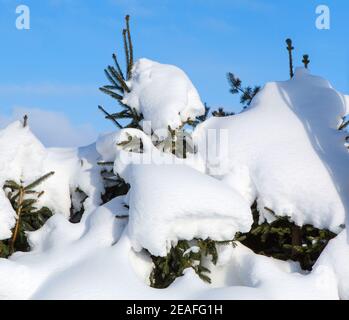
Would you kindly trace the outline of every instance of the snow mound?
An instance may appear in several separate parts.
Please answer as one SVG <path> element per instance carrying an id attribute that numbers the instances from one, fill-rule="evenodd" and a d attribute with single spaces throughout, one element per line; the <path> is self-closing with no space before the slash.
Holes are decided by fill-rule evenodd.
<path id="1" fill-rule="evenodd" d="M 312 224 L 319 228 L 327 228 L 338 233 L 345 221 L 345 215 L 349 208 L 348 200 L 349 188 L 349 156 L 344 144 L 345 134 L 336 130 L 347 110 L 346 98 L 333 89 L 327 80 L 311 75 L 306 69 L 298 69 L 293 79 L 288 81 L 268 83 L 254 99 L 249 109 L 239 115 L 223 118 L 212 118 L 199 125 L 194 134 L 201 156 L 205 159 L 207 172 L 218 177 L 237 190 L 251 203 L 256 199 L 260 211 L 265 218 L 272 220 L 271 209 L 279 216 L 289 216 L 297 225 Z M 214 156 L 207 156 L 206 144 L 212 148 L 217 147 L 214 139 L 212 144 L 209 138 L 216 131 L 219 153 L 211 152 Z"/>
<path id="2" fill-rule="evenodd" d="M 165 256 L 169 251 L 172 245 L 181 240 L 191 240 L 195 238 L 210 239 L 220 241 L 233 239 L 236 232 L 248 232 L 252 224 L 252 216 L 249 204 L 236 192 L 220 181 L 181 163 L 158 163 L 160 153 L 151 143 L 150 138 L 140 131 L 135 129 L 127 129 L 120 132 L 113 138 L 103 138 L 104 142 L 112 141 L 116 144 L 123 141 L 126 135 L 142 137 L 143 153 L 125 152 L 122 147 L 117 147 L 114 168 L 114 172 L 122 177 L 131 187 L 126 199 L 129 207 L 129 235 L 134 249 L 139 252 L 144 248 L 156 256 Z M 173 155 L 165 154 L 163 161 L 174 159 Z M 105 145 L 98 144 L 98 150 L 108 149 Z M 149 232 L 149 230 L 156 230 L 156 232 Z M 147 159 L 150 163 L 144 163 Z M 110 157 L 110 152 L 106 155 Z"/>
<path id="3" fill-rule="evenodd" d="M 4 185 L 6 180 L 19 180 L 31 182 L 48 172 L 43 172 L 42 168 L 43 164 L 43 160 L 47 155 L 44 147 L 31 133 L 28 128 L 23 128 L 23 125 L 19 122 L 15 122 L 0 132 L 0 189 Z M 1 240 L 9 238 L 11 235 L 11 230 L 15 223 L 15 213 L 3 190 L 0 190 L 0 238 Z"/>
<path id="4" fill-rule="evenodd" d="M 252 217 L 249 205 L 243 198 L 221 182 L 183 165 L 132 165 L 122 175 L 130 185 L 131 189 L 128 196 L 129 214 L 129 234 L 134 250 L 139 251 L 144 248 L 149 250 L 154 256 L 166 256 L 172 245 L 176 244 L 178 240 L 191 240 L 195 238 L 205 239 L 209 238 L 216 241 L 230 240 L 234 238 L 236 232 L 240 231 L 245 232 L 249 231 L 252 224 Z M 149 232 L 149 230 L 156 230 L 156 232 Z"/>
<path id="5" fill-rule="evenodd" d="M 47 206 L 55 213 L 63 214 L 65 217 L 69 217 L 71 205 L 71 194 L 77 188 L 81 189 L 89 197 L 84 204 L 87 211 L 95 208 L 100 202 L 100 195 L 103 189 L 103 185 L 100 176 L 100 169 L 95 165 L 99 156 L 94 145 L 77 149 L 46 149 L 31 132 L 29 126 L 25 127 L 19 122 L 15 122 L 4 129 L 0 131 L 0 188 L 1 190 L 6 180 L 13 180 L 27 184 L 52 171 L 56 173 L 37 187 L 39 191 L 45 190 L 45 192 L 38 202 L 37 207 Z M 9 201 L 2 190 L 0 192 L 0 239 L 8 239 L 11 235 L 11 230 L 14 226 L 15 222 L 15 213 L 11 206 Z"/>
<path id="6" fill-rule="evenodd" d="M 242 300 L 310 300 L 334 300 L 338 299 L 336 276 L 331 268 L 324 266 L 311 273 L 307 274 L 302 273 L 298 264 L 290 261 L 286 262 L 253 253 L 254 252 L 240 244 L 236 248 L 228 247 L 220 247 L 218 266 L 210 266 L 212 283 L 213 289 L 202 291 L 198 296 L 199 299 L 208 299 L 217 300 L 221 299 Z"/>
<path id="7" fill-rule="evenodd" d="M 339 299 L 336 278 L 330 267 L 322 266 L 316 271 L 307 275 L 301 274 L 294 263 L 281 261 L 257 255 L 242 245 L 235 248 L 231 246 L 220 246 L 218 266 L 207 265 L 211 270 L 212 285 L 205 283 L 190 269 L 185 271 L 184 276 L 176 280 L 169 288 L 162 290 L 149 288 L 149 276 L 152 269 L 152 260 L 142 253 L 137 253 L 133 250 L 125 220 L 116 218 L 109 205 L 98 208 L 79 224 L 71 224 L 61 215 L 53 216 L 44 227 L 30 235 L 30 240 L 35 243 L 32 253 L 16 253 L 10 260 L 0 259 L 0 299 L 118 299 L 137 300 L 146 298 L 153 300 L 182 299 Z"/>
<path id="8" fill-rule="evenodd" d="M 337 281 L 338 285 L 338 290 L 340 299 L 349 300 L 349 267 L 348 263 L 349 259 L 349 248 L 346 231 L 344 231 L 331 241 L 330 242 L 322 253 L 314 267 L 314 270 L 324 267 L 328 267 L 332 269 L 336 276 Z"/>
<path id="9" fill-rule="evenodd" d="M 205 113 L 205 109 L 201 101 L 198 93 L 190 80 L 184 72 L 176 66 L 163 64 L 143 58 L 137 61 L 134 65 L 132 72 L 132 79 L 127 82 L 131 92 L 125 94 L 123 102 L 143 115 L 145 121 L 151 121 L 152 130 L 163 129 L 167 129 L 169 125 L 172 129 L 176 129 L 189 119 L 194 120 L 196 116 L 199 116 Z"/>

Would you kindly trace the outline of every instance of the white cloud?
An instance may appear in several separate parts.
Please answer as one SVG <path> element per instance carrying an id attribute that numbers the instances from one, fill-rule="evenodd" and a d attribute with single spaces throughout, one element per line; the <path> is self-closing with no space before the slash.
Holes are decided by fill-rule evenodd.
<path id="1" fill-rule="evenodd" d="M 62 113 L 35 108 L 19 107 L 13 107 L 11 115 L 0 115 L 0 128 L 4 127 L 13 121 L 23 119 L 24 114 L 29 116 L 29 124 L 33 132 L 46 147 L 70 147 L 81 146 L 93 143 L 96 139 L 97 133 L 91 124 L 83 124 L 75 125 Z"/>
<path id="2" fill-rule="evenodd" d="M 37 84 L 31 85 L 27 84 L 17 85 L 12 85 L 0 84 L 0 94 L 25 94 L 48 95 L 59 95 L 66 94 L 76 95 L 81 94 L 79 95 L 85 94 L 83 95 L 90 94 L 95 94 L 97 90 L 96 86 L 88 85 L 71 85 L 49 84 Z"/>

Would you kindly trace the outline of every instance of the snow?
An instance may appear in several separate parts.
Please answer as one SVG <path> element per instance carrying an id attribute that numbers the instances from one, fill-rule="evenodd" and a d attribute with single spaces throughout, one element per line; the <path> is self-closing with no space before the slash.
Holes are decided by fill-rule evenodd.
<path id="1" fill-rule="evenodd" d="M 45 148 L 31 132 L 29 127 L 24 128 L 20 122 L 15 122 L 0 132 L 0 185 L 9 178 L 28 183 L 51 171 L 56 174 L 38 187 L 46 192 L 39 203 L 52 209 L 54 214 L 41 229 L 27 234 L 31 252 L 17 252 L 8 259 L 0 259 L 0 299 L 185 299 L 349 299 L 349 249 L 346 231 L 342 231 L 324 250 L 311 272 L 302 271 L 296 262 L 282 261 L 256 254 L 242 244 L 218 246 L 219 258 L 216 266 L 207 258 L 204 265 L 210 269 L 211 284 L 203 282 L 190 268 L 168 288 L 162 290 L 151 288 L 149 278 L 153 265 L 149 253 L 164 257 L 171 246 L 181 239 L 208 238 L 215 240 L 232 240 L 237 231 L 247 232 L 253 223 L 250 206 L 257 198 L 258 206 L 265 218 L 274 219 L 268 210 L 272 210 L 278 215 L 287 215 L 299 225 L 307 223 L 337 231 L 342 230 L 348 206 L 349 183 L 348 154 L 344 146 L 344 134 L 336 129 L 348 109 L 348 98 L 335 91 L 326 80 L 310 75 L 305 69 L 298 69 L 294 78 L 288 81 L 268 83 L 255 98 L 250 108 L 235 117 L 211 118 L 199 126 L 193 133 L 199 152 L 183 160 L 155 148 L 150 137 L 138 129 L 126 129 L 100 136 L 96 143 L 87 147 L 69 149 Z M 175 129 L 187 118 L 201 113 L 202 104 L 191 82 L 180 69 L 141 59 L 134 67 L 133 78 L 128 84 L 133 91 L 124 98 L 157 128 L 170 126 Z M 100 197 L 104 190 L 99 161 L 114 161 L 113 171 L 131 185 L 127 195 L 118 197 L 102 205 Z M 4 194 L 0 189 L 0 239 L 9 238 L 16 216 Z M 89 197 L 84 203 L 85 212 L 80 222 L 76 224 L 69 222 L 70 209 L 77 187 Z M 142 153 L 137 152 L 138 148 L 120 146 L 130 138 L 142 140 Z M 194 246 L 185 253 L 195 252 L 199 249 Z"/>
<path id="2" fill-rule="evenodd" d="M 335 239 L 331 240 L 319 258 L 314 268 L 315 270 L 324 266 L 332 269 L 336 276 L 338 285 L 338 290 L 340 299 L 349 300 L 349 267 L 348 263 L 349 255 L 349 248 L 346 231 L 342 231 Z"/>
<path id="3" fill-rule="evenodd" d="M 45 190 L 45 192 L 38 202 L 39 207 L 46 206 L 56 213 L 69 217 L 70 213 L 71 201 L 70 197 L 71 193 L 78 187 L 89 196 L 85 204 L 86 210 L 91 210 L 100 204 L 100 194 L 103 188 L 99 170 L 94 164 L 99 156 L 94 145 L 77 149 L 59 149 L 55 148 L 47 149 L 43 146 L 31 132 L 29 127 L 25 127 L 19 122 L 15 122 L 0 132 L 0 149 L 2 150 L 0 156 L 0 186 L 4 185 L 6 180 L 14 180 L 18 182 L 22 181 L 25 185 L 54 170 L 55 174 L 38 186 L 38 191 Z M 15 223 L 15 213 L 3 191 L 1 189 L 0 194 L 0 239 L 8 239 L 11 235 L 11 230 Z"/>
<path id="4" fill-rule="evenodd" d="M 17 178 L 19 180 L 33 180 L 39 178 L 38 172 L 42 173 L 42 161 L 46 154 L 45 149 L 41 143 L 31 134 L 27 128 L 21 128 L 21 122 L 16 122 L 0 132 L 0 185 L 3 186 L 6 180 L 12 180 Z M 2 189 L 0 192 L 0 206 L 1 210 L 0 217 L 0 239 L 8 239 L 11 235 L 11 230 L 15 223 L 15 213 L 10 204 L 10 203 Z M 44 174 L 50 171 L 43 173 Z"/>
<path id="5" fill-rule="evenodd" d="M 344 96 L 333 89 L 327 80 L 311 75 L 306 69 L 298 69 L 293 79 L 288 81 L 267 83 L 254 99 L 250 108 L 240 114 L 224 118 L 210 118 L 197 128 L 194 135 L 201 156 L 205 159 L 207 172 L 219 178 L 242 194 L 251 204 L 256 198 L 261 215 L 270 220 L 274 218 L 266 208 L 273 210 L 279 216 L 289 216 L 297 225 L 312 224 L 319 228 L 327 228 L 335 232 L 340 232 L 345 221 L 345 215 L 349 208 L 348 198 L 349 190 L 349 156 L 344 145 L 345 134 L 337 130 L 342 117 L 346 114 L 347 106 L 344 102 Z M 209 136 L 216 132 L 220 153 L 215 153 L 215 139 Z"/>
<path id="6" fill-rule="evenodd" d="M 256 255 L 250 250 L 241 245 L 236 248 L 223 246 L 220 250 L 220 259 L 216 267 L 210 267 L 212 271 L 210 275 L 213 281 L 211 285 L 202 282 L 191 270 L 187 270 L 182 278 L 177 279 L 167 290 L 158 290 L 148 287 L 148 281 L 152 266 L 150 259 L 143 253 L 134 252 L 125 226 L 127 222 L 116 218 L 106 205 L 98 209 L 79 224 L 71 224 L 60 215 L 55 216 L 40 230 L 29 235 L 33 246 L 33 251 L 25 254 L 17 253 L 9 260 L 0 260 L 0 298 L 6 299 L 145 299 L 204 299 L 338 299 L 336 279 L 331 269 L 323 266 L 317 272 L 307 275 L 301 274 L 295 264 Z"/>
<path id="7" fill-rule="evenodd" d="M 169 125 L 173 129 L 180 127 L 182 123 L 201 115 L 205 113 L 205 108 L 201 101 L 198 93 L 190 80 L 184 72 L 176 66 L 163 64 L 143 58 L 136 62 L 132 70 L 132 78 L 127 83 L 131 91 L 124 96 L 123 103 L 138 111 L 143 116 L 145 121 L 150 121 L 153 130 L 162 129 L 167 129 Z"/>
<path id="8" fill-rule="evenodd" d="M 250 208 L 246 201 L 223 183 L 186 166 L 182 165 L 171 165 L 170 169 L 167 165 L 132 165 L 123 176 L 131 187 L 128 197 L 128 204 L 130 208 L 129 233 L 133 248 L 138 251 L 144 248 L 156 256 L 166 256 L 172 245 L 181 240 L 191 240 L 195 238 L 205 239 L 209 238 L 216 241 L 230 240 L 234 238 L 236 231 L 246 232 L 250 230 L 252 223 L 252 216 Z M 148 232 L 148 230 L 156 230 L 156 232 Z"/>
<path id="9" fill-rule="evenodd" d="M 107 206 L 102 206 L 93 212 L 79 224 L 71 224 L 61 215 L 54 215 L 41 230 L 30 234 L 30 238 L 33 243 L 33 251 L 25 254 L 17 253 L 9 260 L 0 260 L 0 299 L 126 299 L 137 300 L 146 298 L 155 300 L 178 299 L 338 299 L 338 293 L 336 277 L 330 267 L 323 266 L 310 274 L 302 274 L 295 263 L 281 261 L 257 255 L 242 245 L 235 248 L 231 246 L 220 246 L 219 261 L 216 267 L 210 265 L 212 284 L 207 284 L 200 280 L 192 270 L 186 270 L 184 276 L 178 279 L 168 288 L 164 290 L 154 289 L 148 286 L 152 264 L 150 258 L 142 252 L 138 253 L 133 250 L 126 221 L 117 219 Z"/>
<path id="10" fill-rule="evenodd" d="M 311 299 L 318 300 L 333 300 L 338 299 L 336 276 L 330 268 L 324 266 L 309 274 L 302 274 L 298 265 L 293 262 L 285 262 L 263 256 L 254 254 L 251 250 L 239 244 L 237 248 L 228 247 L 222 248 L 224 251 L 219 253 L 220 259 L 216 267 L 211 267 L 212 286 L 216 288 L 201 293 L 198 298 L 214 300 L 216 299 L 251 300 L 307 300 Z"/>
<path id="11" fill-rule="evenodd" d="M 98 144 L 98 151 L 107 150 L 106 159 L 110 159 L 114 145 L 115 152 L 114 173 L 119 175 L 130 185 L 131 189 L 127 196 L 127 203 L 129 207 L 129 233 L 133 248 L 137 251 L 146 249 L 155 256 L 166 256 L 171 246 L 181 240 L 191 240 L 195 238 L 216 240 L 220 241 L 233 239 L 236 233 L 249 231 L 253 222 L 250 207 L 242 197 L 227 185 L 184 164 L 184 160 L 173 164 L 174 156 L 164 154 L 164 160 L 159 164 L 159 158 L 162 153 L 153 146 L 149 138 L 141 131 L 134 129 L 126 129 L 120 131 L 117 135 L 103 136 Z M 123 147 L 116 147 L 119 142 L 125 141 L 127 136 L 141 138 L 144 151 L 140 153 L 123 151 Z M 149 233 L 148 230 L 157 230 L 157 233 Z"/>

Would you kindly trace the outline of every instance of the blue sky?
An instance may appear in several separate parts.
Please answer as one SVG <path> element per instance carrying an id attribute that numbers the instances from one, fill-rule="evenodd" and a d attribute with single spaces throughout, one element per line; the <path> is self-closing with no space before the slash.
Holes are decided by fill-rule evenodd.
<path id="1" fill-rule="evenodd" d="M 306 53 L 310 55 L 312 71 L 329 79 L 337 89 L 349 93 L 349 76 L 347 31 L 349 27 L 349 2 L 337 0 L 318 1 L 290 0 L 277 1 L 267 0 L 50 0 L 43 1 L 31 0 L 0 0 L 0 37 L 1 41 L 0 78 L 0 123 L 19 116 L 20 111 L 35 108 L 37 117 L 40 109 L 58 116 L 61 120 L 53 130 L 71 130 L 71 134 L 78 134 L 82 136 L 73 143 L 83 143 L 91 141 L 97 133 L 114 129 L 97 110 L 98 103 L 113 111 L 118 104 L 98 91 L 98 87 L 106 83 L 103 71 L 104 67 L 111 62 L 111 55 L 114 51 L 123 53 L 121 32 L 126 12 L 131 15 L 131 23 L 136 58 L 145 57 L 164 63 L 175 64 L 185 70 L 197 88 L 203 100 L 213 107 L 223 107 L 235 111 L 239 109 L 238 99 L 230 94 L 226 79 L 226 72 L 231 71 L 239 75 L 245 84 L 263 84 L 268 81 L 288 79 L 288 64 L 284 41 L 288 37 L 294 39 L 296 64 L 300 64 L 302 54 Z M 15 27 L 15 9 L 18 4 L 29 5 L 31 12 L 31 29 L 19 31 Z M 328 5 L 331 11 L 331 30 L 320 30 L 315 27 L 315 8 L 322 3 Z"/>

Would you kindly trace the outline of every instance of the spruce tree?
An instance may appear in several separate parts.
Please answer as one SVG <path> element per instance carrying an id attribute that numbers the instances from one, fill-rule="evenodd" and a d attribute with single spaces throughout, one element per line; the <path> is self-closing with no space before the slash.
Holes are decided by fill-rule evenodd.
<path id="1" fill-rule="evenodd" d="M 0 257 L 6 258 L 17 251 L 29 251 L 30 247 L 27 241 L 26 231 L 35 231 L 42 227 L 48 218 L 52 216 L 51 210 L 46 207 L 43 207 L 39 209 L 35 206 L 44 193 L 44 191 L 36 191 L 36 188 L 43 182 L 53 175 L 55 172 L 51 172 L 44 175 L 31 183 L 24 185 L 22 181 L 18 182 L 11 180 L 6 181 L 3 187 L 4 191 L 8 198 L 16 214 L 16 221 L 15 226 L 12 231 L 12 237 L 6 240 L 0 241 Z"/>
<path id="2" fill-rule="evenodd" d="M 128 14 L 125 18 L 125 27 L 122 31 L 124 50 L 126 65 L 125 71 L 123 71 L 119 63 L 117 55 L 115 53 L 111 56 L 115 65 L 108 65 L 104 71 L 106 76 L 110 83 L 100 88 L 101 91 L 117 101 L 121 107 L 121 111 L 113 113 L 108 112 L 101 106 L 98 108 L 105 114 L 105 118 L 113 122 L 119 129 L 126 128 L 140 128 L 139 123 L 143 117 L 134 109 L 122 102 L 125 94 L 131 92 L 126 82 L 132 78 L 132 70 L 134 62 L 134 53 L 130 27 L 130 17 Z M 128 121 L 129 123 L 124 126 L 121 122 Z"/>
<path id="3" fill-rule="evenodd" d="M 183 275 L 183 271 L 187 268 L 193 268 L 200 278 L 206 281 L 210 282 L 209 271 L 203 265 L 203 261 L 204 257 L 211 258 L 213 263 L 217 263 L 217 255 L 216 242 L 209 239 L 194 239 L 191 241 L 186 241 L 182 240 L 175 246 L 170 251 L 166 257 L 159 257 L 151 256 L 154 264 L 154 268 L 150 278 L 151 285 L 157 288 L 164 288 L 171 284 L 176 278 Z M 108 66 L 105 70 L 106 76 L 110 84 L 100 88 L 101 91 L 116 99 L 121 107 L 121 112 L 110 113 L 101 106 L 98 107 L 104 114 L 106 119 L 110 120 L 116 125 L 118 129 L 129 128 L 136 128 L 142 130 L 140 123 L 143 118 L 143 116 L 122 102 L 124 94 L 130 92 L 126 82 L 132 78 L 132 68 L 134 61 L 133 47 L 131 37 L 129 22 L 130 18 L 126 15 L 126 26 L 122 33 L 126 65 L 126 71 L 123 72 L 118 61 L 116 54 L 113 54 L 114 66 Z M 154 146 L 160 150 L 170 153 L 180 158 L 186 158 L 188 153 L 193 153 L 194 149 L 191 140 L 190 132 L 187 131 L 187 126 L 193 127 L 206 120 L 210 111 L 209 107 L 205 104 L 205 114 L 192 121 L 189 120 L 183 123 L 179 128 L 175 129 L 168 127 L 168 134 L 167 138 L 160 140 L 153 137 Z M 100 162 L 102 169 L 102 175 L 105 182 L 105 188 L 106 192 L 102 196 L 103 204 L 118 196 L 125 195 L 129 190 L 130 186 L 118 175 L 113 173 L 113 163 L 104 162 Z M 118 144 L 119 146 L 130 152 L 142 152 L 142 142 L 130 136 L 124 141 Z M 212 113 L 217 117 L 227 116 L 233 114 L 226 112 L 221 108 Z M 199 248 L 197 252 L 187 251 L 194 245 Z M 124 126 L 122 123 L 126 118 L 130 122 Z M 223 244 L 232 244 L 231 240 Z"/>

